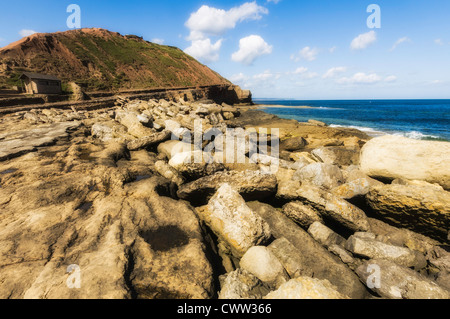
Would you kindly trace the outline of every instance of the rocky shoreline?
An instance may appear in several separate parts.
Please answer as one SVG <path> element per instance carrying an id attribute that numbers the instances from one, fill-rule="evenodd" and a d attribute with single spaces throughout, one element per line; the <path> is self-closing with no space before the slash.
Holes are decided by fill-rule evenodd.
<path id="1" fill-rule="evenodd" d="M 89 111 L 43 109 L 13 113 L 0 118 L 0 287 L 0 298 L 181 299 L 448 299 L 450 295 L 450 254 L 449 250 L 450 200 L 450 143 L 418 141 L 388 136 L 373 139 L 356 129 L 333 128 L 312 120 L 307 123 L 281 119 L 251 107 L 219 105 L 211 101 L 191 101 L 175 98 L 171 100 L 137 100 L 121 99 L 115 108 Z M 230 132 L 241 132 L 245 146 L 233 145 L 224 136 Z M 241 155 L 241 161 L 228 161 L 228 149 L 237 150 L 233 157 Z M 195 143 L 197 135 L 214 137 Z M 72 287 L 78 278 L 80 286 Z"/>

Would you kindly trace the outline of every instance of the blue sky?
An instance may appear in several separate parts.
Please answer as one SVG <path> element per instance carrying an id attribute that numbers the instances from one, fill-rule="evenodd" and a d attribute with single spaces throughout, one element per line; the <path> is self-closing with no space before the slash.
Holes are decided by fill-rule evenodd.
<path id="1" fill-rule="evenodd" d="M 41 0 L 2 1 L 0 23 L 0 46 L 4 46 L 32 32 L 51 32 L 68 30 L 66 9 L 69 4 L 78 4 L 81 9 L 81 27 L 100 27 L 125 34 L 137 34 L 151 41 L 159 41 L 181 48 L 224 76 L 245 88 L 251 89 L 255 98 L 343 99 L 406 98 L 450 98 L 450 1 L 446 0 L 351 0 L 323 0 L 305 1 L 301 0 L 217 1 L 130 1 Z M 367 24 L 369 14 L 366 10 L 370 4 L 378 4 L 381 10 L 381 28 L 370 29 Z"/>

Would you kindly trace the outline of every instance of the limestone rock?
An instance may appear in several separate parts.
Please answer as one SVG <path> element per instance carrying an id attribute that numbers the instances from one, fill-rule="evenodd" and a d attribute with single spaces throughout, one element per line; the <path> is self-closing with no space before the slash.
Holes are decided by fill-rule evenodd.
<path id="1" fill-rule="evenodd" d="M 423 268 L 426 264 L 424 256 L 409 249 L 408 248 L 385 244 L 374 239 L 368 238 L 364 238 L 360 236 L 351 236 L 347 242 L 345 248 L 354 254 L 360 256 L 370 259 L 385 259 L 394 262 L 399 265 L 407 267 L 415 267 L 419 269 Z"/>
<path id="2" fill-rule="evenodd" d="M 177 140 L 169 140 L 171 141 L 167 141 L 160 144 L 159 145 L 157 149 L 158 153 L 165 155 L 169 160 L 174 156 L 180 153 L 183 153 L 193 151 L 199 149 L 192 144 L 188 143 L 187 143 Z"/>
<path id="3" fill-rule="evenodd" d="M 159 144 L 169 139 L 171 134 L 167 131 L 163 131 L 165 132 L 157 133 L 153 133 L 152 135 L 138 139 L 133 140 L 129 142 L 128 141 L 127 147 L 130 151 L 134 151 L 154 146 Z"/>
<path id="4" fill-rule="evenodd" d="M 326 189 L 331 189 L 340 186 L 344 182 L 344 178 L 338 166 L 320 163 L 314 163 L 316 164 L 311 164 L 298 171 L 294 176 L 294 179 L 301 181 L 309 182 L 319 187 Z"/>
<path id="5" fill-rule="evenodd" d="M 296 190 L 295 194 L 289 194 L 294 198 L 296 194 L 296 200 L 300 201 L 315 208 L 322 216 L 330 218 L 350 230 L 357 231 L 366 231 L 370 228 L 367 217 L 363 211 L 355 206 L 344 200 L 323 190 L 313 186 L 305 184 Z"/>
<path id="6" fill-rule="evenodd" d="M 13 158 L 36 150 L 37 147 L 45 146 L 53 144 L 58 140 L 67 137 L 69 131 L 75 129 L 82 124 L 78 122 L 64 122 L 60 123 L 48 124 L 28 129 L 16 131 L 0 134 L 0 161 Z"/>
<path id="7" fill-rule="evenodd" d="M 295 278 L 300 276 L 313 277 L 314 275 L 313 270 L 309 269 L 305 267 L 304 255 L 290 242 L 285 238 L 283 237 L 276 240 L 268 246 L 268 247 L 281 263 L 288 274 L 290 278 Z"/>
<path id="8" fill-rule="evenodd" d="M 364 196 L 368 194 L 370 190 L 371 186 L 370 181 L 366 178 L 360 178 L 362 179 L 353 180 L 335 188 L 331 192 L 335 195 L 341 198 L 346 199 L 351 199 L 360 196 Z"/>
<path id="9" fill-rule="evenodd" d="M 421 180 L 433 183 L 438 183 L 446 189 L 450 190 L 450 143 L 446 142 L 424 141 L 415 140 L 397 136 L 383 136 L 371 140 L 363 147 L 361 157 L 361 168 L 368 176 L 376 178 L 383 178 L 393 180 L 397 178 L 401 178 L 413 180 Z"/>
<path id="10" fill-rule="evenodd" d="M 384 260 L 371 260 L 366 262 L 355 271 L 360 277 L 362 281 L 366 283 L 370 289 L 384 298 L 393 299 L 449 299 L 450 295 L 448 291 L 442 288 L 432 281 L 416 272 L 408 268 L 400 266 L 390 261 Z"/>
<path id="11" fill-rule="evenodd" d="M 242 258 L 240 262 L 241 268 L 251 273 L 263 282 L 271 286 L 276 288 L 280 287 L 283 283 L 287 282 L 289 279 L 282 265 L 275 255 L 273 254 L 269 248 L 261 246 L 256 246 L 249 249 Z"/>
<path id="12" fill-rule="evenodd" d="M 198 150 L 189 152 L 179 153 L 172 157 L 169 162 L 169 165 L 178 171 L 184 177 L 189 180 L 194 180 L 213 174 L 218 171 L 224 170 L 225 168 L 223 164 L 214 163 L 214 159 L 211 155 L 200 150 Z"/>
<path id="13" fill-rule="evenodd" d="M 342 245 L 345 243 L 345 239 L 341 236 L 336 233 L 326 226 L 319 222 L 315 222 L 309 227 L 308 232 L 313 238 L 324 246 L 329 247 L 333 245 Z"/>
<path id="14" fill-rule="evenodd" d="M 301 150 L 305 148 L 307 144 L 307 141 L 302 137 L 294 137 L 285 140 L 281 142 L 280 146 L 280 150 L 285 150 L 291 152 L 293 152 Z"/>
<path id="15" fill-rule="evenodd" d="M 322 147 L 312 151 L 311 154 L 321 162 L 327 164 L 341 166 L 339 167 L 354 165 L 358 165 L 360 158 L 360 150 L 355 148 L 335 147 Z"/>
<path id="16" fill-rule="evenodd" d="M 312 278 L 304 277 L 299 277 L 294 279 L 293 279 L 283 285 L 277 290 L 268 294 L 264 299 L 273 299 L 271 300 L 280 299 L 285 299 L 289 300 L 298 299 L 317 299 L 321 300 L 326 299 L 326 300 L 335 299 L 349 299 L 337 291 L 335 286 L 331 285 L 329 281 Z"/>
<path id="17" fill-rule="evenodd" d="M 407 229 L 401 228 L 403 229 L 397 228 L 377 219 L 369 218 L 370 227 L 370 231 L 376 235 L 376 239 L 385 243 L 393 245 L 402 247 L 406 247 L 412 250 L 420 252 L 425 254 L 429 251 L 434 249 L 434 247 L 440 245 L 440 242 L 423 235 L 414 232 Z"/>
<path id="18" fill-rule="evenodd" d="M 246 300 L 257 299 L 261 299 L 269 293 L 269 289 L 256 277 L 247 271 L 242 269 L 239 269 L 235 271 L 220 277 L 221 285 L 221 290 L 219 293 L 219 300 L 237 300 L 242 299 Z"/>
<path id="19" fill-rule="evenodd" d="M 302 228 L 307 229 L 315 222 L 323 222 L 322 218 L 318 212 L 310 207 L 303 204 L 303 203 L 294 201 L 287 204 L 283 207 L 283 213 L 290 218 L 295 222 L 301 226 Z"/>
<path id="20" fill-rule="evenodd" d="M 450 192 L 442 191 L 427 187 L 408 185 L 387 185 L 372 188 L 366 197 L 369 205 L 378 216 L 391 224 L 402 228 L 406 228 L 446 243 L 448 234 L 448 226 L 450 223 Z"/>
<path id="21" fill-rule="evenodd" d="M 182 199 L 197 203 L 206 203 L 222 184 L 227 183 L 237 190 L 246 200 L 251 200 L 264 199 L 274 195 L 277 190 L 277 180 L 274 175 L 266 174 L 256 171 L 237 172 L 234 171 L 230 172 L 218 172 L 213 175 L 202 178 L 188 184 L 183 185 L 178 192 L 178 197 Z"/>
<path id="22" fill-rule="evenodd" d="M 301 257 L 296 259 L 303 264 L 297 266 L 300 270 L 301 275 L 308 275 L 308 272 L 312 272 L 317 279 L 325 279 L 335 286 L 340 293 L 355 299 L 364 299 L 367 294 L 366 290 L 354 273 L 335 256 L 330 253 L 318 243 L 305 231 L 298 226 L 282 213 L 269 205 L 256 202 L 248 203 L 249 207 L 264 219 L 270 226 L 271 232 L 276 239 L 285 238 L 296 248 L 297 252 Z"/>
<path id="23" fill-rule="evenodd" d="M 2 214 L 0 237 L 0 254 L 2 258 L 0 265 L 1 298 L 96 299 L 156 298 L 210 298 L 213 293 L 213 281 L 212 268 L 206 256 L 202 232 L 195 214 L 188 204 L 158 195 L 168 187 L 166 181 L 160 178 L 150 178 L 126 184 L 130 176 L 127 167 L 105 166 L 96 156 L 103 153 L 101 147 L 88 144 L 77 144 L 65 151 L 64 146 L 50 147 L 51 159 L 45 157 L 45 153 L 37 153 L 17 159 L 14 164 L 19 171 L 27 171 L 26 175 L 14 175 L 14 184 L 7 179 L 0 189 L 0 203 Z M 77 284 L 68 272 L 68 268 L 81 275 L 81 289 L 70 289 L 68 284 Z M 90 150 L 92 159 L 86 161 L 77 149 Z M 128 162 L 130 171 L 136 163 Z M 64 166 L 70 166 L 72 171 L 65 171 Z"/>
<path id="24" fill-rule="evenodd" d="M 197 210 L 200 217 L 212 230 L 220 239 L 227 243 L 232 253 L 236 257 L 241 258 L 250 248 L 264 243 L 271 238 L 270 227 L 261 217 L 253 212 L 246 204 L 244 200 L 234 188 L 228 184 L 223 184 L 206 206 Z"/>
<path id="25" fill-rule="evenodd" d="M 155 164 L 155 170 L 161 175 L 174 183 L 179 186 L 181 186 L 185 181 L 183 177 L 179 174 L 177 170 L 176 170 L 165 162 L 163 161 L 157 161 Z"/>

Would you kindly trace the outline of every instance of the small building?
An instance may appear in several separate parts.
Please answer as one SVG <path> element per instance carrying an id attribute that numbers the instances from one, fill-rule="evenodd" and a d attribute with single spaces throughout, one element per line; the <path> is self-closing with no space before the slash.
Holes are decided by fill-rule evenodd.
<path id="1" fill-rule="evenodd" d="M 20 78 L 23 82 L 25 89 L 26 93 L 31 94 L 62 94 L 61 80 L 56 77 L 57 76 L 26 72 L 22 74 Z"/>

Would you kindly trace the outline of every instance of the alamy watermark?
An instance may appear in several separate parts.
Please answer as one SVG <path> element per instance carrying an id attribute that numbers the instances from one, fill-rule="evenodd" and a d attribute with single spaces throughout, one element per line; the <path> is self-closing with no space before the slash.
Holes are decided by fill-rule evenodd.
<path id="1" fill-rule="evenodd" d="M 367 27 L 370 29 L 380 29 L 381 27 L 381 7 L 377 4 L 372 4 L 367 7 L 367 12 L 372 14 L 367 18 Z"/>
<path id="2" fill-rule="evenodd" d="M 67 267 L 67 272 L 69 275 L 66 281 L 66 284 L 69 289 L 81 289 L 81 268 L 77 265 L 73 264 Z"/>
<path id="3" fill-rule="evenodd" d="M 67 8 L 67 13 L 71 13 L 67 19 L 66 23 L 68 28 L 71 29 L 77 29 L 81 28 L 81 9 L 79 5 L 75 4 L 70 4 Z"/>

